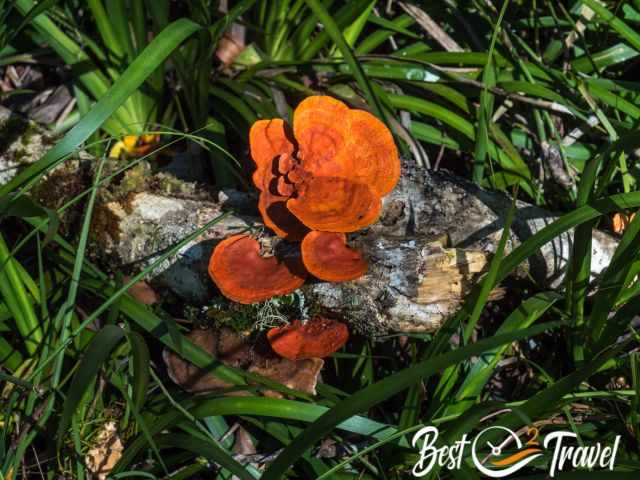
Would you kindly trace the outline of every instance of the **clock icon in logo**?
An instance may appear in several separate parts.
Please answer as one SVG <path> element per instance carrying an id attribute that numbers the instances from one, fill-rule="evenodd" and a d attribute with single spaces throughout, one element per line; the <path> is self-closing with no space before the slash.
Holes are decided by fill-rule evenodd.
<path id="1" fill-rule="evenodd" d="M 521 469 L 532 461 L 541 456 L 543 452 L 537 440 L 538 430 L 534 427 L 528 429 L 529 440 L 524 444 L 517 434 L 508 428 L 501 426 L 493 426 L 482 431 L 476 436 L 472 445 L 472 458 L 475 466 L 481 473 L 492 478 L 503 478 Z M 506 448 L 517 451 L 507 456 L 502 455 Z M 479 453 L 489 451 L 484 461 L 479 458 Z M 493 467 L 488 468 L 487 463 Z"/>

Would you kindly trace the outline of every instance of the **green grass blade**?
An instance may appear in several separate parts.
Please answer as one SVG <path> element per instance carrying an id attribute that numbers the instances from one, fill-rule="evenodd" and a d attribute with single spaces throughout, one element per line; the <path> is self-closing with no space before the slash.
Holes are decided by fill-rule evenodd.
<path id="1" fill-rule="evenodd" d="M 488 272 L 482 280 L 479 287 L 478 292 L 474 297 L 473 305 L 467 322 L 462 333 L 462 343 L 467 344 L 470 340 L 472 334 L 475 328 L 486 303 L 490 293 L 497 283 L 496 280 L 498 269 L 503 258 L 504 251 L 506 244 L 510 237 L 510 230 L 516 210 L 515 200 L 514 200 L 507 214 L 500 240 L 495 253 L 491 260 Z M 437 409 L 438 402 L 443 403 L 450 397 L 450 393 L 458 379 L 460 369 L 460 365 L 454 365 L 446 369 L 434 394 L 433 405 L 429 408 Z"/>
<path id="2" fill-rule="evenodd" d="M 406 35 L 412 36 L 416 35 L 410 31 L 405 29 L 414 23 L 414 19 L 408 15 L 402 14 L 390 21 L 385 21 L 385 23 L 376 23 L 385 29 L 379 29 L 369 35 L 356 47 L 355 51 L 356 55 L 365 55 L 373 50 L 396 33 L 403 33 Z M 368 20 L 372 22 L 372 18 L 376 15 L 371 15 Z"/>
<path id="3" fill-rule="evenodd" d="M 501 418 L 497 424 L 505 426 L 509 428 L 514 429 L 528 422 L 527 419 L 532 420 L 541 416 L 551 408 L 554 408 L 561 399 L 567 394 L 575 390 L 579 385 L 597 372 L 599 368 L 609 360 L 613 358 L 625 347 L 627 342 L 624 342 L 616 346 L 599 355 L 581 368 L 557 381 L 552 385 L 534 395 L 512 412 Z M 491 441 L 493 434 L 489 434 L 486 441 Z"/>
<path id="4" fill-rule="evenodd" d="M 109 356 L 112 349 L 124 338 L 125 332 L 120 328 L 113 325 L 107 325 L 98 332 L 88 347 L 79 368 L 74 376 L 65 400 L 63 410 L 57 431 L 57 448 L 60 449 L 65 434 L 71 422 L 71 418 L 79 404 L 86 390 L 96 377 L 99 370 Z"/>
<path id="5" fill-rule="evenodd" d="M 554 322 L 519 331 L 497 336 L 479 341 L 473 344 L 422 362 L 417 363 L 405 369 L 371 385 L 344 399 L 308 427 L 298 436 L 294 440 L 292 444 L 286 447 L 267 469 L 261 479 L 266 480 L 273 480 L 280 479 L 289 467 L 295 463 L 305 452 L 342 422 L 405 389 L 421 379 L 426 378 L 450 366 L 491 349 L 559 326 L 558 322 Z"/>
<path id="6" fill-rule="evenodd" d="M 640 216 L 637 215 L 627 228 L 615 252 L 607 269 L 602 276 L 599 282 L 598 289 L 593 298 L 593 308 L 588 319 L 589 329 L 589 336 L 588 343 L 594 353 L 602 349 L 607 343 L 602 343 L 601 338 L 609 317 L 610 312 L 615 309 L 615 303 L 620 293 L 626 290 L 628 281 L 633 279 L 626 278 L 634 264 L 630 259 L 637 259 L 637 253 L 640 248 Z M 608 341 L 615 340 L 609 338 Z"/>
<path id="7" fill-rule="evenodd" d="M 161 32 L 130 65 L 104 96 L 99 100 L 87 115 L 74 127 L 50 150 L 37 162 L 26 168 L 10 181 L 0 188 L 0 198 L 5 196 L 37 178 L 76 149 L 96 131 L 142 84 L 146 79 L 183 41 L 201 28 L 199 25 L 187 19 L 180 19 L 172 23 Z"/>
<path id="8" fill-rule="evenodd" d="M 138 332 L 132 331 L 127 333 L 127 338 L 129 342 L 133 356 L 133 383 L 132 402 L 136 411 L 141 411 L 143 405 L 145 401 L 150 376 L 149 372 L 150 366 L 150 353 L 144 338 Z"/>
<path id="9" fill-rule="evenodd" d="M 487 57 L 487 61 L 484 67 L 482 80 L 483 88 L 480 97 L 480 104 L 478 108 L 478 126 L 474 156 L 473 179 L 475 183 L 480 184 L 484 176 L 485 163 L 489 140 L 489 123 L 493 114 L 494 98 L 488 89 L 495 86 L 497 73 L 493 58 L 497 36 L 500 30 L 503 17 L 510 0 L 506 0 L 503 4 L 495 26 L 492 35 Z"/>
<path id="10" fill-rule="evenodd" d="M 632 46 L 637 50 L 640 50 L 640 35 L 634 29 L 630 27 L 623 21 L 617 17 L 604 6 L 596 0 L 582 0 L 582 2 L 590 8 L 623 38 Z"/>
<path id="11" fill-rule="evenodd" d="M 327 407 L 322 405 L 297 401 L 253 396 L 255 397 L 233 397 L 205 399 L 198 403 L 192 400 L 185 401 L 183 405 L 194 418 L 203 418 L 226 415 L 261 416 L 283 420 L 293 420 L 305 422 L 313 422 L 329 411 Z M 353 416 L 336 425 L 338 429 L 383 440 L 396 433 L 396 429 L 385 424 L 371 420 L 363 416 Z M 177 410 L 172 410 L 155 419 L 150 425 L 150 433 L 155 434 L 167 429 L 185 419 L 184 413 Z M 128 466 L 144 448 L 147 442 L 144 436 L 140 436 L 128 445 L 114 471 L 115 474 Z"/>
<path id="12" fill-rule="evenodd" d="M 17 262 L 11 254 L 3 237 L 0 233 L 0 266 L 3 268 L 0 271 L 0 293 L 9 309 L 13 315 L 19 331 L 23 338 L 27 351 L 31 354 L 35 353 L 43 339 L 43 333 L 40 324 L 28 295 L 28 293 L 22 280 L 17 266 Z"/>
<path id="13" fill-rule="evenodd" d="M 231 457 L 228 452 L 216 443 L 201 440 L 191 435 L 170 433 L 163 435 L 158 440 L 159 447 L 166 447 L 182 449 L 190 451 L 211 461 L 223 468 L 228 470 L 241 480 L 253 480 L 255 477 L 248 472 L 243 466 Z"/>
<path id="14" fill-rule="evenodd" d="M 346 42 L 339 28 L 322 3 L 318 0 L 305 0 L 309 7 L 324 26 L 328 34 L 341 52 L 343 57 L 349 65 L 357 82 L 370 106 L 373 110 L 374 114 L 384 121 L 385 117 L 382 107 L 369 82 L 360 64 L 354 55 L 352 50 Z"/>
<path id="15" fill-rule="evenodd" d="M 480 394 L 486 383 L 494 372 L 497 365 L 508 346 L 504 345 L 480 355 L 466 375 L 464 381 L 456 393 L 456 402 L 446 409 L 446 414 L 463 413 L 473 404 Z M 554 292 L 544 292 L 535 295 L 523 302 L 504 321 L 495 334 L 498 335 L 527 328 L 543 315 L 552 305 L 561 299 L 560 295 Z"/>
<path id="16" fill-rule="evenodd" d="M 87 3 L 102 39 L 103 43 L 115 59 L 122 60 L 124 57 L 124 49 L 122 43 L 122 39 L 117 34 L 112 21 L 119 21 L 119 19 L 113 17 L 115 13 L 112 8 L 108 14 L 101 0 L 87 0 Z"/>
<path id="17" fill-rule="evenodd" d="M 358 38 L 362 32 L 367 22 L 372 10 L 376 3 L 376 0 L 374 0 L 369 2 L 362 11 L 362 13 L 358 16 L 354 22 L 343 30 L 343 34 L 346 44 L 353 49 Z M 337 52 L 335 56 L 337 58 L 341 58 L 342 56 L 341 52 Z"/>

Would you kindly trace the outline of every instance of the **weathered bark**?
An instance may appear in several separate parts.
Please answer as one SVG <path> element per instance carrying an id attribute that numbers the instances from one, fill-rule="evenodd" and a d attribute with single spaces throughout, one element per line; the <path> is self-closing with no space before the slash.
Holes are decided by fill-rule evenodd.
<path id="1" fill-rule="evenodd" d="M 377 333 L 389 330 L 416 331 L 432 331 L 457 309 L 479 272 L 483 271 L 501 236 L 504 219 L 512 201 L 507 196 L 484 191 L 446 172 L 428 172 L 405 162 L 402 180 L 393 193 L 385 199 L 381 220 L 372 227 L 351 236 L 351 243 L 361 249 L 369 260 L 370 271 L 357 281 L 335 284 L 310 281 L 302 290 L 308 304 L 327 310 L 348 320 L 362 332 Z M 129 197 L 125 206 L 116 201 L 105 205 L 97 213 L 112 218 L 100 222 L 113 227 L 101 233 L 100 248 L 122 264 L 148 264 L 154 253 L 162 250 L 235 204 L 245 210 L 251 203 L 247 196 L 236 192 L 221 193 L 219 199 L 208 201 L 183 199 L 144 192 Z M 260 227 L 259 219 L 248 215 L 232 215 L 222 220 L 198 239 L 184 247 L 176 258 L 167 261 L 153 272 L 154 279 L 192 302 L 206 302 L 215 291 L 206 271 L 208 259 L 215 243 L 225 237 L 251 227 Z M 553 284 L 561 279 L 572 240 L 570 231 L 546 245 L 526 265 L 522 265 L 519 273 L 532 275 L 538 282 Z M 553 214 L 520 201 L 507 252 L 554 220 Z M 593 237 L 593 269 L 596 274 L 606 267 L 617 243 L 615 239 L 595 230 Z M 444 248 L 442 238 L 448 238 L 453 248 Z"/>
<path id="2" fill-rule="evenodd" d="M 361 331 L 374 334 L 390 330 L 415 331 L 432 331 L 459 307 L 460 302 L 497 247 L 511 199 L 499 193 L 485 191 L 447 172 L 436 172 L 419 169 L 412 162 L 404 161 L 402 179 L 396 188 L 384 201 L 383 212 L 379 222 L 367 229 L 351 236 L 350 242 L 362 249 L 370 264 L 369 273 L 357 281 L 337 284 L 309 281 L 302 290 L 306 305 L 331 312 L 350 322 Z M 168 247 L 230 208 L 240 212 L 225 218 L 194 241 L 184 246 L 177 255 L 158 266 L 151 275 L 153 281 L 168 287 L 186 300 L 196 303 L 206 303 L 216 291 L 206 272 L 208 258 L 216 242 L 227 236 L 252 227 L 259 229 L 261 225 L 255 211 L 255 197 L 238 192 L 220 192 L 218 196 L 188 187 L 188 195 L 181 194 L 181 189 L 135 189 L 124 196 L 101 196 L 108 199 L 97 206 L 94 221 L 95 251 L 115 267 L 128 266 L 142 269 Z M 561 280 L 572 243 L 572 232 L 567 232 L 548 243 L 520 269 L 519 274 L 530 274 L 537 282 L 555 285 Z M 552 213 L 519 201 L 518 209 L 507 248 L 508 252 L 555 219 Z M 608 264 L 617 244 L 613 237 L 598 231 L 593 231 L 592 266 L 594 274 L 601 272 Z M 444 248 L 442 238 L 447 238 L 452 248 Z"/>

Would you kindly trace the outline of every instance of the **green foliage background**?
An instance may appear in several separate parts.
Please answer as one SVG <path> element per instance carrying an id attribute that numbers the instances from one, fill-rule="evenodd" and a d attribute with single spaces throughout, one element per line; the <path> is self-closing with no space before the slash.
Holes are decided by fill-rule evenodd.
<path id="1" fill-rule="evenodd" d="M 595 280 L 590 275 L 591 228 L 609 229 L 612 214 L 635 211 L 640 205 L 638 157 L 640 1 L 450 0 L 415 2 L 360 0 L 242 0 L 229 3 L 226 14 L 215 1 L 119 0 L 1 1 L 0 6 L 0 66 L 39 62 L 45 56 L 55 57 L 68 73 L 76 104 L 53 148 L 0 189 L 0 386 L 0 479 L 43 475 L 86 478 L 85 454 L 105 420 L 114 419 L 126 438 L 124 454 L 113 472 L 114 478 L 205 478 L 405 478 L 418 457 L 409 440 L 419 425 L 438 425 L 446 442 L 490 424 L 517 428 L 556 416 L 586 444 L 624 437 L 615 472 L 579 472 L 579 478 L 631 478 L 640 467 L 638 336 L 632 325 L 640 311 L 640 217 L 629 224 L 607 271 Z M 371 111 L 389 124 L 401 150 L 427 168 L 441 164 L 489 189 L 502 190 L 563 215 L 509 254 L 502 254 L 510 222 L 490 269 L 456 316 L 434 335 L 410 335 L 403 359 L 392 353 L 400 340 L 392 335 L 382 343 L 359 337 L 327 364 L 332 381 L 321 385 L 315 398 L 289 390 L 290 398 L 189 396 L 165 380 L 151 354 L 163 345 L 245 390 L 247 374 L 222 365 L 188 340 L 166 312 L 147 308 L 125 293 L 153 267 L 125 281 L 91 264 L 85 255 L 107 144 L 123 135 L 160 131 L 164 137 L 198 143 L 213 185 L 247 188 L 250 169 L 246 161 L 248 128 L 258 118 L 289 117 L 299 99 L 322 92 Z M 491 332 L 480 322 L 490 291 L 544 244 L 573 227 L 577 231 L 564 284 L 554 290 L 531 284 Z M 36 204 L 28 194 L 41 178 L 83 146 L 97 156 L 94 185 L 71 202 L 84 202 L 82 229 L 64 238 L 58 230 L 59 213 Z M 249 431 L 260 453 L 279 453 L 263 472 L 239 462 L 225 433 L 237 420 Z M 491 395 L 490 381 L 505 357 L 516 357 L 530 376 L 512 399 Z M 247 48 L 232 66 L 222 66 L 214 55 L 220 41 L 234 22 L 247 29 Z M 457 47 L 444 49 L 410 5 L 420 5 Z M 318 458 L 315 450 L 326 436 L 351 448 L 340 458 Z M 546 456 L 522 473 L 523 478 L 543 478 L 550 459 Z M 478 478 L 468 464 L 462 472 L 434 471 L 429 478 Z M 158 263 L 216 222 L 218 218 L 164 252 Z M 536 363 L 529 350 L 553 348 L 547 364 Z M 88 312 L 77 308 L 81 298 L 93 308 Z M 495 417 L 488 414 L 504 408 L 511 413 Z M 622 387 L 612 388 L 612 381 L 622 378 Z M 19 232 L 4 226 L 21 224 Z"/>

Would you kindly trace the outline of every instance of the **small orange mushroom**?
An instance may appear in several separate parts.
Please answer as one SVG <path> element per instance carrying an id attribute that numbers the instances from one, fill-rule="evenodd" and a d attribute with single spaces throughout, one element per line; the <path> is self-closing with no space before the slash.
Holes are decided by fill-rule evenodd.
<path id="1" fill-rule="evenodd" d="M 317 177 L 303 183 L 300 195 L 287 201 L 287 207 L 301 222 L 311 229 L 332 232 L 353 232 L 369 225 L 376 221 L 380 214 L 381 208 L 381 200 L 371 192 L 367 185 L 353 182 L 344 178 L 332 177 Z"/>
<path id="2" fill-rule="evenodd" d="M 359 251 L 351 248 L 346 243 L 346 235 L 342 233 L 312 231 L 306 235 L 302 242 L 301 247 L 303 263 L 309 272 L 319 279 L 332 282 L 342 282 L 356 279 L 365 274 L 368 268 L 368 264 Z"/>
<path id="3" fill-rule="evenodd" d="M 222 293 L 230 299 L 240 303 L 247 304 L 263 301 L 275 296 L 288 294 L 299 288 L 304 282 L 307 274 L 301 262 L 299 257 L 288 257 L 281 260 L 275 256 L 265 257 L 260 255 L 260 243 L 247 235 L 234 235 L 224 240 L 217 245 L 211 257 L 208 270 L 211 277 Z"/>
<path id="4" fill-rule="evenodd" d="M 267 334 L 268 341 L 275 352 L 282 357 L 292 360 L 298 360 L 312 358 L 324 358 L 339 350 L 347 342 L 349 335 L 346 324 L 319 316 L 315 316 L 304 324 L 299 320 L 294 320 L 291 324 L 280 327 L 270 329 Z"/>

